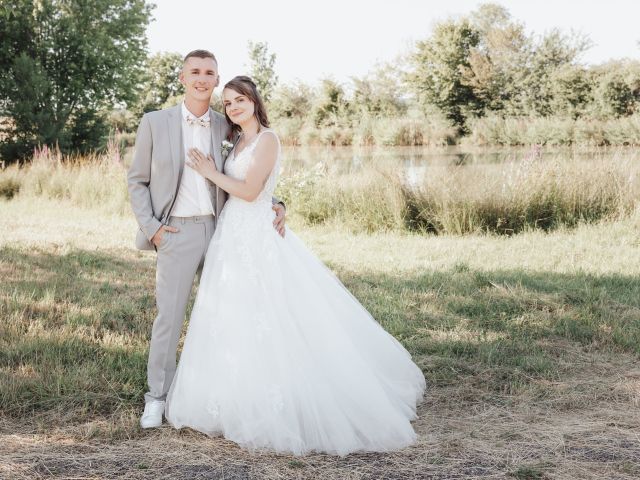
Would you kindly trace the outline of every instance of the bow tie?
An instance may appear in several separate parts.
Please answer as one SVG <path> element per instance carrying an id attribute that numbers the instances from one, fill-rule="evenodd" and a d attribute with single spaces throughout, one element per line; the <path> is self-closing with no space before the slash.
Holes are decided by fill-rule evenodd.
<path id="1" fill-rule="evenodd" d="M 203 127 L 209 127 L 210 125 L 210 119 L 208 119 L 196 118 L 190 115 L 186 116 L 186 121 L 188 125 L 199 125 Z"/>

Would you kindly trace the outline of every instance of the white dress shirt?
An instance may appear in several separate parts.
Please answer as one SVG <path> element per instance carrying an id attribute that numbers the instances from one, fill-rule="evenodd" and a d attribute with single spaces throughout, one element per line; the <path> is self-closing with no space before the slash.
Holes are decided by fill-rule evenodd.
<path id="1" fill-rule="evenodd" d="M 177 197 L 171 216 L 186 217 L 214 214 L 210 195 L 205 178 L 185 164 Z M 182 102 L 182 132 L 185 160 L 190 161 L 187 153 L 190 148 L 197 148 L 206 155 L 210 154 L 211 142 L 211 127 L 203 126 L 196 123 L 190 126 L 187 122 L 188 117 L 206 120 L 210 120 L 208 110 L 203 116 L 195 117 Z"/>

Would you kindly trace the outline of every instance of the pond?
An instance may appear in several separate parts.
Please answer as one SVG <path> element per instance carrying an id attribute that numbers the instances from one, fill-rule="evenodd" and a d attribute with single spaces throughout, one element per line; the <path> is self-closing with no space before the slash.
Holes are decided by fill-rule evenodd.
<path id="1" fill-rule="evenodd" d="M 283 147 L 283 161 L 287 168 L 295 169 L 313 166 L 319 162 L 330 165 L 341 173 L 350 173 L 372 165 L 401 165 L 405 168 L 421 165 L 436 166 L 457 166 L 491 164 L 497 164 L 535 158 L 546 160 L 562 158 L 569 160 L 590 160 L 614 157 L 637 160 L 640 156 L 640 150 L 632 147 L 610 147 L 576 148 L 543 147 L 539 146 L 518 148 L 506 147 L 467 148 L 459 146 L 451 146 L 439 148 L 427 147 L 287 147 Z"/>

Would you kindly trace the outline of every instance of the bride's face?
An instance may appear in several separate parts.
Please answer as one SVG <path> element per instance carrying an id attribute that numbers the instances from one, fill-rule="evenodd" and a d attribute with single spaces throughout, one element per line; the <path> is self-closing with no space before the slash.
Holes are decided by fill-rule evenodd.
<path id="1" fill-rule="evenodd" d="M 242 124 L 249 120 L 254 116 L 255 108 L 255 103 L 246 96 L 230 88 L 223 89 L 223 103 L 225 110 L 231 121 L 237 124 Z"/>

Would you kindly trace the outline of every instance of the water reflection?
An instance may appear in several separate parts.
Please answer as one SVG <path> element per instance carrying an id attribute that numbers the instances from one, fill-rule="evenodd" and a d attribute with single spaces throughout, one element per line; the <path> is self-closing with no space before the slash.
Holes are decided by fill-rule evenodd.
<path id="1" fill-rule="evenodd" d="M 377 165 L 396 167 L 400 165 L 405 169 L 433 166 L 462 166 L 516 162 L 534 157 L 543 161 L 563 159 L 572 160 L 589 160 L 616 155 L 622 159 L 639 158 L 638 150 L 634 148 L 615 147 L 583 148 L 579 149 L 552 147 L 547 148 L 538 146 L 522 148 L 503 148 L 497 147 L 477 148 L 466 148 L 459 145 L 439 148 L 408 147 L 283 147 L 283 157 L 286 167 L 294 170 L 315 165 L 320 162 L 338 173 L 352 173 L 364 168 Z"/>

